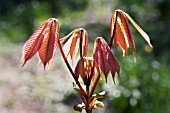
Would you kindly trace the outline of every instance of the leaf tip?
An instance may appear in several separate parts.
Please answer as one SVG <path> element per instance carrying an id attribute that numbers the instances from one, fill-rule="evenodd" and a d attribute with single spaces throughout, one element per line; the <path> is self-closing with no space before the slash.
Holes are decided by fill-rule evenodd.
<path id="1" fill-rule="evenodd" d="M 25 60 L 22 66 L 23 68 L 26 62 Z"/>

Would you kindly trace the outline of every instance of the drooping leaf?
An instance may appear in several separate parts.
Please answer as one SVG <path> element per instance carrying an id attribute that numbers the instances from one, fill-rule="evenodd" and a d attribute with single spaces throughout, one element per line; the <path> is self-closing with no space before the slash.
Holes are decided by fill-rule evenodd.
<path id="1" fill-rule="evenodd" d="M 65 55 L 66 56 L 68 56 L 70 50 L 71 42 L 72 44 L 73 35 L 74 31 L 72 31 L 72 32 L 63 38 L 61 38 L 63 44 L 63 42 L 65 42 L 64 46 L 62 48 Z"/>
<path id="2" fill-rule="evenodd" d="M 116 72 L 120 77 L 120 66 L 118 62 L 110 50 L 110 47 L 106 45 L 107 46 L 108 54 L 109 54 L 108 61 L 111 68 L 111 72 L 113 80 L 114 82 L 115 74 Z"/>
<path id="3" fill-rule="evenodd" d="M 93 63 L 93 59 L 89 57 L 82 57 L 84 58 L 80 58 L 76 66 L 75 70 L 75 74 L 77 79 L 78 79 L 80 75 L 83 81 L 85 85 L 86 84 L 88 79 L 89 79 L 91 74 L 92 74 L 92 78 L 93 78 L 94 74 L 94 72 L 92 73 Z"/>
<path id="4" fill-rule="evenodd" d="M 84 62 L 82 58 L 80 60 L 79 58 L 79 62 L 78 60 L 76 67 L 75 68 L 75 75 L 78 80 L 79 76 L 80 75 L 81 75 L 84 82 L 85 84 L 87 80 L 87 79 L 85 75 L 84 68 Z"/>
<path id="5" fill-rule="evenodd" d="M 56 50 L 57 45 L 58 47 L 58 42 L 57 42 L 59 35 L 59 23 L 57 19 L 51 18 L 47 20 L 37 28 L 37 29 L 31 36 L 25 44 L 23 48 L 22 54 L 23 54 L 24 63 L 23 65 L 38 52 L 40 60 L 44 65 L 44 69 L 46 65 L 49 62 L 54 55 L 54 54 Z"/>
<path id="6" fill-rule="evenodd" d="M 24 66 L 26 62 L 34 56 L 40 48 L 42 44 L 44 37 L 44 32 L 47 24 L 49 20 L 45 20 L 47 21 L 43 22 L 43 24 L 41 24 L 31 36 L 25 44 L 24 44 L 22 52 L 22 59 L 24 59 L 24 61 L 23 66 Z"/>
<path id="7" fill-rule="evenodd" d="M 97 41 L 97 38 L 94 43 L 93 52 L 94 61 L 98 67 L 100 71 L 101 69 L 102 73 L 104 69 L 105 69 L 103 63 L 104 65 L 103 60 L 101 52 L 102 52 L 100 45 L 97 43 L 100 41 Z M 99 39 L 98 38 L 98 40 L 99 40 Z"/>
<path id="8" fill-rule="evenodd" d="M 65 43 L 63 47 L 63 52 L 64 52 L 66 56 L 70 53 L 71 58 L 73 61 L 78 52 L 79 49 L 80 51 L 80 57 L 82 54 L 82 57 L 85 57 L 87 53 L 88 49 L 88 35 L 86 30 L 82 28 L 78 28 L 80 29 L 76 29 L 71 32 L 71 33 L 66 36 L 67 37 L 62 38 L 62 42 L 66 42 Z"/>
<path id="9" fill-rule="evenodd" d="M 113 42 L 115 45 L 116 49 L 117 47 L 116 46 L 119 44 L 121 47 L 123 51 L 123 57 L 125 54 L 125 52 L 127 56 L 127 51 L 129 47 L 129 43 L 127 39 L 127 37 L 125 37 L 125 35 L 123 31 L 122 32 L 122 27 L 123 27 L 121 23 L 121 21 L 119 21 L 116 25 L 116 31 L 115 36 L 113 40 L 115 42 Z M 118 19 L 119 20 L 120 20 L 119 16 Z"/>
<path id="10" fill-rule="evenodd" d="M 152 48 L 152 45 L 150 44 L 150 40 L 148 36 L 134 21 L 128 14 L 123 11 L 119 9 L 113 12 L 111 20 L 110 25 L 110 31 L 112 40 L 110 40 L 114 42 L 112 42 L 114 45 L 116 49 L 118 44 L 119 44 L 123 51 L 123 57 L 125 54 L 128 55 L 128 50 L 130 44 L 132 47 L 135 63 L 136 61 L 136 50 L 134 40 L 132 36 L 128 22 L 128 18 L 131 22 L 144 38 Z"/>
<path id="11" fill-rule="evenodd" d="M 120 12 L 121 15 L 120 15 L 122 23 L 123 27 L 124 25 L 124 29 L 123 32 L 125 30 L 124 36 L 128 43 L 129 44 L 131 44 L 134 56 L 135 63 L 136 61 L 136 49 L 133 37 L 132 38 L 132 34 L 129 26 L 128 19 L 127 19 L 125 14 L 121 11 Z"/>
<path id="12" fill-rule="evenodd" d="M 115 31 L 116 27 L 115 29 L 116 25 L 117 15 L 117 11 L 114 11 L 111 18 L 110 25 L 110 36 L 112 39 L 115 34 Z"/>
<path id="13" fill-rule="evenodd" d="M 128 50 L 130 43 L 132 46 L 133 51 L 134 55 L 134 58 L 136 58 L 136 52 L 135 45 L 134 45 L 132 36 L 128 23 L 127 19 L 123 13 L 118 10 L 116 10 L 112 18 L 114 18 L 114 21 L 111 20 L 111 24 L 113 26 L 112 24 L 115 24 L 114 27 L 111 27 L 111 31 L 116 31 L 115 32 L 114 34 L 111 32 L 111 36 L 112 35 L 115 35 L 111 37 L 114 38 L 113 41 L 114 46 L 117 48 L 118 43 L 119 44 L 123 51 L 123 57 L 125 54 L 128 55 Z"/>
<path id="14" fill-rule="evenodd" d="M 102 37 L 98 37 L 95 41 L 94 44 L 93 52 L 94 62 L 96 62 L 97 67 L 104 73 L 106 80 L 107 83 L 107 77 L 109 72 L 111 71 L 111 73 L 113 77 L 113 80 L 116 72 L 119 74 L 120 72 L 120 67 L 116 59 L 113 55 L 110 49 L 110 48 L 106 42 Z"/>
<path id="15" fill-rule="evenodd" d="M 150 39 L 148 35 L 142 30 L 142 27 L 141 29 L 139 25 L 138 27 L 138 25 L 127 13 L 122 11 L 130 21 L 138 31 L 143 37 L 147 42 L 151 48 L 152 47 L 153 47 L 150 41 Z"/>
<path id="16" fill-rule="evenodd" d="M 56 48 L 57 44 L 56 44 L 58 37 L 59 24 L 57 20 L 55 19 L 51 19 L 53 20 L 50 20 L 47 26 L 45 33 L 44 40 L 39 51 L 38 50 L 39 57 L 41 61 L 44 65 L 44 69 L 46 65 L 46 64 L 50 62 L 50 61 L 54 55 L 56 51 Z"/>
<path id="17" fill-rule="evenodd" d="M 108 54 L 108 50 L 107 52 L 106 46 L 103 45 L 103 40 L 102 39 L 100 40 L 96 40 L 98 41 L 98 45 L 100 46 L 98 46 L 96 51 L 98 52 L 98 56 L 97 56 L 99 60 L 98 61 L 100 65 L 102 68 L 101 69 L 104 74 L 106 78 L 107 81 L 107 76 L 110 70 L 109 67 L 108 56 L 109 58 Z"/>
<path id="18" fill-rule="evenodd" d="M 75 56 L 77 53 L 80 46 L 79 43 L 80 43 L 80 39 L 79 36 L 80 38 L 80 33 L 79 32 L 75 32 L 73 35 L 72 42 L 70 46 L 70 54 L 72 61 L 75 57 Z"/>
<path id="19" fill-rule="evenodd" d="M 82 41 L 82 50 L 83 56 L 84 58 L 87 54 L 88 50 L 88 35 L 87 30 L 86 32 L 83 28 L 81 34 L 83 36 L 81 36 L 83 40 Z"/>

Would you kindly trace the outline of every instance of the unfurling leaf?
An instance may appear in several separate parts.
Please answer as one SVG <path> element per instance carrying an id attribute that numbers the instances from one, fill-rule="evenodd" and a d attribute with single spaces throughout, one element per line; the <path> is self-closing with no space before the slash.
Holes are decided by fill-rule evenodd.
<path id="1" fill-rule="evenodd" d="M 51 18 L 47 20 L 37 28 L 37 29 L 31 36 L 25 44 L 23 48 L 22 54 L 23 56 L 24 62 L 23 67 L 25 63 L 30 59 L 38 52 L 40 60 L 44 65 L 44 69 L 46 65 L 52 58 L 53 57 L 56 50 L 57 44 L 58 46 L 57 42 L 59 35 L 59 23 L 57 19 Z"/>
<path id="2" fill-rule="evenodd" d="M 111 73 L 114 81 L 114 79 L 115 73 L 117 72 L 119 76 L 120 72 L 120 67 L 116 59 L 113 55 L 110 49 L 110 48 L 106 42 L 102 37 L 98 37 L 95 41 L 94 43 L 93 54 L 95 65 L 99 66 L 98 67 L 101 71 L 102 72 L 104 73 L 106 81 L 107 83 L 107 77 L 109 72 L 111 71 Z"/>
<path id="3" fill-rule="evenodd" d="M 152 48 L 152 45 L 150 44 L 150 40 L 148 35 L 142 30 L 128 14 L 123 11 L 119 9 L 115 11 L 112 15 L 112 16 L 110 24 L 110 30 L 112 41 L 112 42 L 114 45 L 116 49 L 118 45 L 118 43 L 123 51 L 123 57 L 125 54 L 128 55 L 128 51 L 129 45 L 132 45 L 133 55 L 134 53 L 134 59 L 136 63 L 136 50 L 134 40 L 131 33 L 128 22 L 128 18 L 131 22 L 143 37 L 148 43 Z"/>
<path id="4" fill-rule="evenodd" d="M 93 75 L 92 72 L 93 64 L 93 59 L 89 57 L 84 57 L 80 59 L 77 64 L 75 69 L 75 73 L 77 80 L 79 78 L 79 74 L 80 75 L 85 85 L 87 83 L 88 77 L 89 79 L 92 73 L 92 75 L 92 79 L 95 74 L 93 70 Z"/>
<path id="5" fill-rule="evenodd" d="M 82 28 L 78 28 L 80 29 L 76 29 L 69 34 L 60 40 L 62 40 L 62 42 L 66 42 L 65 43 L 63 47 L 63 50 L 66 56 L 70 53 L 71 59 L 73 60 L 78 52 L 79 48 L 80 50 L 80 55 L 81 57 L 85 57 L 87 53 L 88 49 L 88 35 L 86 30 Z"/>

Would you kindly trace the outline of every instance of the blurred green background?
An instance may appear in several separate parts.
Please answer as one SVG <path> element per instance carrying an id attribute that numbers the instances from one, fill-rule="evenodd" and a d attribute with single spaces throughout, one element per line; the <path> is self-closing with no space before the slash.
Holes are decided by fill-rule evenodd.
<path id="1" fill-rule="evenodd" d="M 36 56 L 31 60 L 22 68 L 20 62 L 22 47 L 25 42 L 37 27 L 44 21 L 51 17 L 56 18 L 59 20 L 61 28 L 60 33 L 60 37 L 63 37 L 76 28 L 83 27 L 88 31 L 91 44 L 97 36 L 102 36 L 108 41 L 110 40 L 109 25 L 112 12 L 116 9 L 121 9 L 128 13 L 148 34 L 154 47 L 153 50 L 148 47 L 146 43 L 137 31 L 131 26 L 133 36 L 136 42 L 137 54 L 137 63 L 133 63 L 133 58 L 131 50 L 129 50 L 129 56 L 123 58 L 121 51 L 115 52 L 115 54 L 121 66 L 121 77 L 116 77 L 116 84 L 113 83 L 111 77 L 110 77 L 107 85 L 104 80 L 101 80 L 97 88 L 96 92 L 106 90 L 110 98 L 109 100 L 105 99 L 101 100 L 105 103 L 105 107 L 100 109 L 94 110 L 94 113 L 170 113 L 170 75 L 169 77 L 170 69 L 170 27 L 170 0 L 86 0 L 24 0 L 0 0 L 0 113 L 76 113 L 72 108 L 73 105 L 80 102 L 80 99 L 72 87 L 72 78 L 65 66 L 58 50 L 49 70 L 43 71 L 42 65 L 36 66 L 38 61 Z"/>

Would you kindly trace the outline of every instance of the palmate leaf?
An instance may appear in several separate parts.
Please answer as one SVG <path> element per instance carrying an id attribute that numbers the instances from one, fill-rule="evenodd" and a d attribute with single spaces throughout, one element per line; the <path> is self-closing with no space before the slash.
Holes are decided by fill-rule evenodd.
<path id="1" fill-rule="evenodd" d="M 38 52 L 39 53 L 39 57 L 41 61 L 44 65 L 44 69 L 46 65 L 49 62 L 54 55 L 56 49 L 58 37 L 59 37 L 59 24 L 57 19 L 51 18 L 47 20 L 37 28 L 37 29 L 31 36 L 25 44 L 23 48 L 22 54 L 23 56 L 24 62 L 23 67 L 24 65 L 24 64 Z"/>
<path id="2" fill-rule="evenodd" d="M 44 69 L 46 65 L 46 64 L 50 62 L 50 61 L 54 55 L 56 51 L 57 46 L 57 42 L 59 35 L 59 22 L 58 24 L 57 20 L 53 19 L 55 20 L 52 20 L 48 23 L 45 33 L 43 42 L 41 47 L 39 51 L 38 52 L 39 57 L 41 61 L 44 65 Z"/>
<path id="3" fill-rule="evenodd" d="M 106 80 L 107 83 L 107 77 L 109 72 L 111 71 L 111 73 L 114 81 L 115 72 L 116 74 L 116 71 L 119 75 L 120 71 L 120 67 L 116 59 L 113 55 L 110 49 L 110 48 L 106 42 L 102 37 L 98 37 L 98 39 L 97 37 L 94 43 L 93 54 L 94 61 L 96 65 L 96 67 L 98 67 L 101 71 L 102 72 L 104 73 Z"/>
<path id="4" fill-rule="evenodd" d="M 71 59 L 73 60 L 78 52 L 79 49 L 80 51 L 80 56 L 85 57 L 87 53 L 88 49 L 88 35 L 86 30 L 82 28 L 78 28 L 80 29 L 76 29 L 69 34 L 63 38 L 62 37 L 62 42 L 66 42 L 65 43 L 63 47 L 63 50 L 66 56 L 70 53 Z"/>
<path id="5" fill-rule="evenodd" d="M 44 24 L 41 24 L 31 36 L 25 44 L 24 44 L 22 52 L 22 59 L 24 59 L 24 61 L 23 66 L 24 66 L 26 62 L 34 56 L 40 48 L 44 38 L 45 25 L 46 26 L 49 20 L 46 21 L 42 23 Z"/>
<path id="6" fill-rule="evenodd" d="M 112 42 L 114 45 L 116 49 L 118 44 L 119 44 L 123 51 L 123 57 L 125 54 L 128 55 L 128 50 L 130 44 L 132 47 L 135 63 L 136 61 L 136 50 L 134 40 L 131 33 L 128 22 L 128 18 L 130 20 L 135 27 L 140 33 L 152 48 L 152 45 L 150 44 L 150 40 L 148 36 L 134 21 L 128 14 L 123 11 L 119 9 L 115 11 L 112 15 L 111 21 L 110 24 L 110 29 L 111 37 L 113 42 Z"/>

